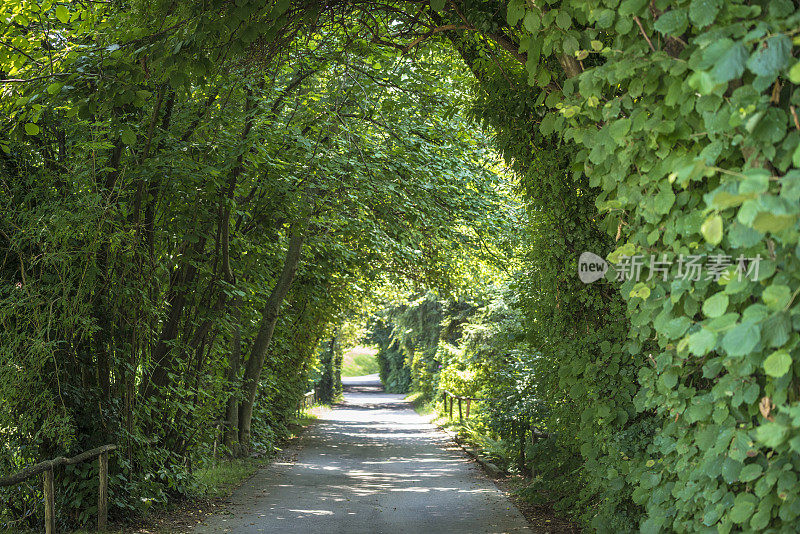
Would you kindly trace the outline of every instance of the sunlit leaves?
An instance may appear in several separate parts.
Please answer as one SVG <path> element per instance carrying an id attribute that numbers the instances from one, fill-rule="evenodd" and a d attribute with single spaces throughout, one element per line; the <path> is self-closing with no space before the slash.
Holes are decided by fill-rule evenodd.
<path id="1" fill-rule="evenodd" d="M 61 23 L 66 23 L 69 21 L 70 15 L 68 8 L 64 5 L 60 4 L 56 6 L 55 12 L 56 16 Z"/>
<path id="2" fill-rule="evenodd" d="M 772 377 L 780 377 L 785 375 L 789 370 L 792 364 L 792 358 L 785 350 L 780 350 L 772 353 L 764 360 L 763 367 L 766 374 Z"/>
<path id="3" fill-rule="evenodd" d="M 724 292 L 720 292 L 707 299 L 702 306 L 703 313 L 710 318 L 714 318 L 722 316 L 725 312 L 728 306 L 729 300 L 728 296 Z"/>
<path id="4" fill-rule="evenodd" d="M 760 340 L 760 329 L 757 324 L 750 322 L 744 322 L 734 326 L 722 339 L 722 347 L 730 356 L 743 356 L 749 354 L 756 346 Z"/>
<path id="5" fill-rule="evenodd" d="M 701 232 L 706 241 L 713 245 L 717 245 L 721 242 L 723 235 L 723 222 L 720 215 L 713 215 L 704 222 L 701 227 Z"/>
<path id="6" fill-rule="evenodd" d="M 798 288 L 797 234 L 799 189 L 793 168 L 800 165 L 800 126 L 794 127 L 800 69 L 796 63 L 795 5 L 783 0 L 764 7 L 711 0 L 686 0 L 650 10 L 644 0 L 627 0 L 620 2 L 612 30 L 601 19 L 601 7 L 581 9 L 576 2 L 564 5 L 578 22 L 585 13 L 584 32 L 587 40 L 611 32 L 614 53 L 603 52 L 603 61 L 585 67 L 577 85 L 581 94 L 546 103 L 559 112 L 540 121 L 542 134 L 557 134 L 581 156 L 582 170 L 601 191 L 597 204 L 604 217 L 604 228 L 617 242 L 659 257 L 663 253 L 723 257 L 730 263 L 719 279 L 705 271 L 693 279 L 628 281 L 619 288 L 628 302 L 627 315 L 631 323 L 629 352 L 639 358 L 637 408 L 656 411 L 664 419 L 648 452 L 660 454 L 658 465 L 670 488 L 668 498 L 634 490 L 632 499 L 647 509 L 637 529 L 657 531 L 741 526 L 758 530 L 781 526 L 798 516 L 795 502 L 762 482 L 772 469 L 763 462 L 742 464 L 746 457 L 756 458 L 758 448 L 771 447 L 778 463 L 786 460 L 795 426 L 786 420 L 794 395 L 789 385 L 797 339 L 792 329 L 798 317 L 793 305 Z M 766 393 L 774 405 L 755 420 L 730 415 L 753 410 Z M 740 481 L 758 485 L 758 502 L 738 487 L 717 488 L 720 476 L 728 485 Z M 685 460 L 696 447 L 713 452 L 699 464 Z M 779 517 L 771 506 L 761 506 L 764 497 L 785 503 Z M 681 417 L 690 424 L 712 418 L 716 426 L 681 427 Z M 636 477 L 646 477 L 651 464 L 634 462 Z M 580 54 L 584 62 L 591 61 L 594 54 Z M 709 383 L 694 380 L 700 372 Z M 567 119 L 564 110 L 577 110 Z M 649 344 L 656 333 L 657 348 Z"/>
<path id="7" fill-rule="evenodd" d="M 762 294 L 762 299 L 769 308 L 779 310 L 788 305 L 791 297 L 791 289 L 785 285 L 774 284 L 765 288 Z"/>

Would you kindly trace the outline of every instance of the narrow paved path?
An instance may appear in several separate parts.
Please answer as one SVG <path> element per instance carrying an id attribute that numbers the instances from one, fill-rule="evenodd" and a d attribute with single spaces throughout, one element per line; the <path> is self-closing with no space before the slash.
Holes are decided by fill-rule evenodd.
<path id="1" fill-rule="evenodd" d="M 447 436 L 416 413 L 402 396 L 384 393 L 376 375 L 345 380 L 344 403 L 334 408 L 308 429 L 302 438 L 296 461 L 275 464 L 262 470 L 235 492 L 229 513 L 212 516 L 194 531 L 199 534 L 224 533 L 385 533 L 457 534 L 529 532 L 525 518 Z"/>

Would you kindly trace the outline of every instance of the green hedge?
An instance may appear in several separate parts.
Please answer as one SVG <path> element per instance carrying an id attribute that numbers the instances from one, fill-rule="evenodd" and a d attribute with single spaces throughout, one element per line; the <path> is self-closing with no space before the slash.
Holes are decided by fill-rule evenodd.
<path id="1" fill-rule="evenodd" d="M 640 281 L 628 280 L 620 286 L 627 307 L 614 316 L 622 324 L 631 321 L 623 351 L 610 345 L 620 375 L 635 366 L 638 380 L 634 401 L 638 413 L 653 413 L 659 422 L 645 455 L 625 456 L 625 470 L 592 471 L 592 477 L 605 477 L 605 500 L 620 485 L 633 489 L 632 500 L 645 508 L 639 527 L 645 532 L 758 530 L 795 531 L 800 505 L 798 482 L 800 442 L 797 367 L 798 217 L 800 208 L 800 128 L 794 107 L 800 102 L 800 65 L 794 57 L 799 14 L 793 2 L 607 0 L 602 2 L 516 2 L 508 6 L 508 22 L 523 32 L 522 47 L 529 54 L 526 67 L 531 83 L 544 89 L 540 101 L 549 110 L 537 126 L 543 136 L 556 136 L 574 156 L 570 164 L 578 186 L 585 175 L 599 213 L 599 224 L 617 239 L 612 261 L 638 254 L 674 262 L 666 279 L 644 267 Z M 631 396 L 631 383 L 623 380 L 594 400 L 591 420 L 618 421 L 620 403 Z M 699 280 L 678 278 L 680 256 L 704 255 L 705 270 Z M 758 277 L 736 274 L 737 258 L 760 258 Z M 614 453 L 599 441 L 580 449 L 587 461 Z M 596 380 L 584 370 L 574 387 L 589 395 Z M 713 263 L 732 264 L 713 276 Z M 586 345 L 594 346 L 599 339 L 587 332 Z"/>

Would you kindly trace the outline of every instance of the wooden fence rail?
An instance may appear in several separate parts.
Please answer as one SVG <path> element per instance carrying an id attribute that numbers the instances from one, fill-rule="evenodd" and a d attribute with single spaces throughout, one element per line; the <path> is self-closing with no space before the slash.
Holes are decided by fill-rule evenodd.
<path id="1" fill-rule="evenodd" d="M 298 413 L 304 409 L 309 408 L 313 406 L 317 403 L 317 399 L 316 388 L 314 390 L 307 392 L 301 400 L 298 407 Z"/>
<path id="2" fill-rule="evenodd" d="M 496 401 L 496 399 L 486 398 L 482 398 L 456 395 L 448 390 L 443 390 L 443 399 L 445 410 L 447 412 L 447 405 L 448 397 L 450 402 L 449 409 L 449 417 L 453 419 L 453 405 L 456 400 L 458 404 L 459 420 L 463 420 L 465 418 L 469 418 L 471 403 L 474 401 L 486 401 L 491 402 Z M 464 415 L 462 408 L 462 401 L 466 401 L 466 414 Z"/>
<path id="3" fill-rule="evenodd" d="M 445 412 L 449 414 L 449 418 L 453 420 L 453 406 L 456 401 L 458 406 L 459 420 L 468 419 L 470 414 L 470 409 L 472 401 L 497 402 L 499 399 L 462 396 L 457 395 L 447 390 L 443 390 L 442 394 Z M 531 437 L 534 442 L 538 439 L 550 437 L 550 434 L 543 431 L 540 428 L 530 425 Z M 462 411 L 462 401 L 466 402 L 466 408 L 465 415 Z M 449 411 L 448 408 L 448 399 L 449 401 Z"/>
<path id="4" fill-rule="evenodd" d="M 33 465 L 7 477 L 0 478 L 0 487 L 16 485 L 38 475 L 43 473 L 43 481 L 45 512 L 45 526 L 46 534 L 55 534 L 54 469 L 59 467 L 76 464 L 99 457 L 99 484 L 98 507 L 98 518 L 97 522 L 98 530 L 105 530 L 107 526 L 108 504 L 108 463 L 109 453 L 117 449 L 117 445 L 105 445 L 80 454 L 72 458 L 60 457 Z"/>
<path id="5" fill-rule="evenodd" d="M 530 432 L 531 442 L 535 443 L 541 438 L 550 438 L 550 434 L 533 425 L 528 421 L 517 421 L 513 422 L 514 430 L 519 437 L 519 444 L 518 467 L 520 472 L 528 476 L 530 473 L 526 465 L 525 452 L 525 441 L 528 430 Z M 458 405 L 459 422 L 465 418 L 469 418 L 471 402 L 476 401 L 497 402 L 499 399 L 470 397 L 456 395 L 446 389 L 442 393 L 445 413 L 448 413 L 448 398 L 449 400 L 449 418 L 453 420 L 453 405 L 456 400 Z M 466 401 L 466 417 L 462 412 L 462 401 Z"/>

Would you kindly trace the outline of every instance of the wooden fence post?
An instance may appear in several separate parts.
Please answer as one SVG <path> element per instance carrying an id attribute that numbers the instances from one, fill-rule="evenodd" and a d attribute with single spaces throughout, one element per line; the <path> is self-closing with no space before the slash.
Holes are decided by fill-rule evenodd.
<path id="1" fill-rule="evenodd" d="M 109 455 L 107 451 L 104 451 L 99 457 L 99 485 L 98 508 L 98 518 L 97 520 L 98 530 L 102 531 L 107 528 L 108 504 L 108 461 Z"/>
<path id="2" fill-rule="evenodd" d="M 458 401 L 459 421 L 463 421 L 462 406 L 462 400 L 460 396 L 458 399 Z"/>
<path id="3" fill-rule="evenodd" d="M 450 401 L 449 414 L 450 419 L 454 418 L 453 417 L 453 407 L 454 399 L 451 397 Z"/>
<path id="4" fill-rule="evenodd" d="M 465 417 L 468 419 L 469 417 L 472 398 L 468 398 L 466 404 L 466 413 Z"/>
<path id="5" fill-rule="evenodd" d="M 46 534 L 55 534 L 54 487 L 54 476 L 53 469 L 51 468 L 45 471 L 43 475 L 44 485 L 45 524 L 45 530 Z"/>

